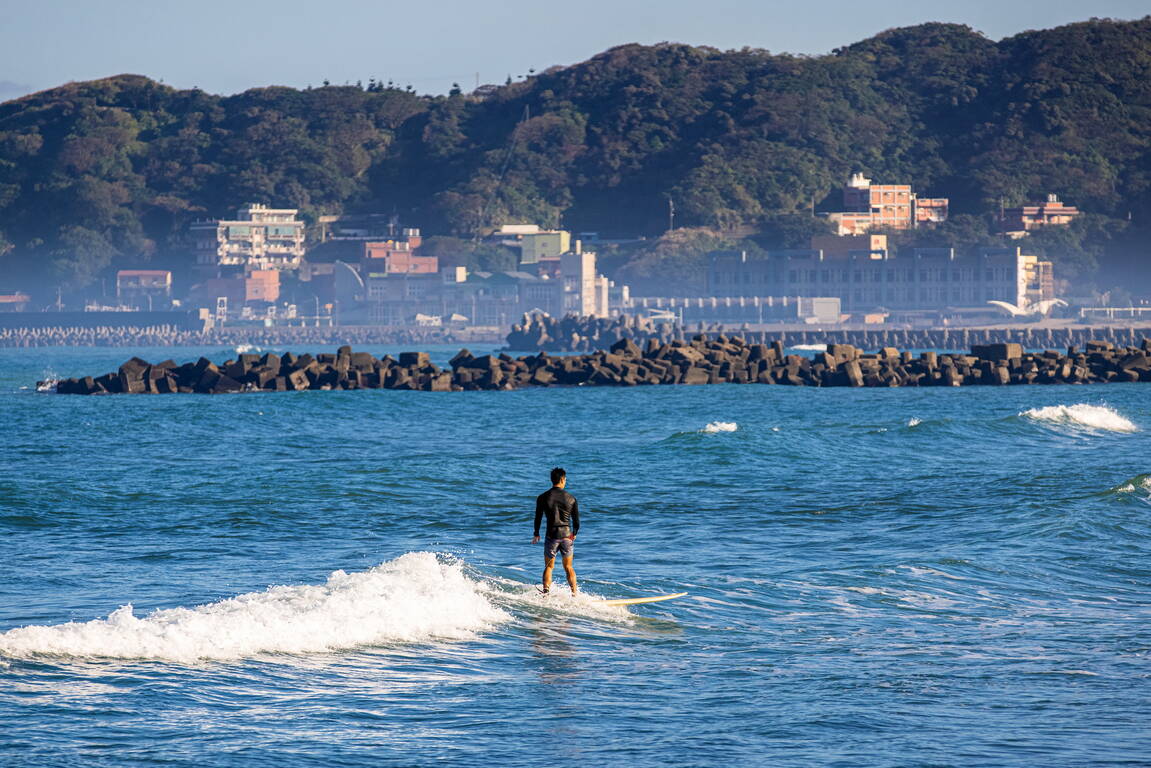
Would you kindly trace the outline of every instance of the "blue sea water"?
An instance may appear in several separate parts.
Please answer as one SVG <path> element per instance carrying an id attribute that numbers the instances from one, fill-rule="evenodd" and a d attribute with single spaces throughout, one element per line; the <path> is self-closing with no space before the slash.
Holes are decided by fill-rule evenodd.
<path id="1" fill-rule="evenodd" d="M 0 350 L 0 766 L 412 766 L 440 764 L 639 766 L 1106 766 L 1151 765 L 1151 386 L 1133 385 L 858 390 L 736 385 L 454 393 L 363 391 L 233 395 L 66 397 L 35 393 L 36 379 L 111 371 L 127 357 L 224 360 L 231 349 Z M 553 465 L 564 465 L 584 514 L 575 557 L 584 597 L 551 596 L 536 594 L 542 548 L 530 544 L 532 506 Z M 687 590 L 685 599 L 628 609 L 597 607 L 593 598 L 643 595 Z"/>

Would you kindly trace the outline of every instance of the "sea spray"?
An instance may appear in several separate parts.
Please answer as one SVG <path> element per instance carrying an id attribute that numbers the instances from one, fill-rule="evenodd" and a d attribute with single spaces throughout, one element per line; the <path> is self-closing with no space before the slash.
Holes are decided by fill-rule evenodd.
<path id="1" fill-rule="evenodd" d="M 361 573 L 333 572 L 322 585 L 277 586 L 198 607 L 156 610 L 142 618 L 135 615 L 131 605 L 123 606 L 104 619 L 47 626 L 25 626 L 0 634 L 0 656 L 25 657 L 44 655 L 108 658 L 140 658 L 187 662 L 203 659 L 230 660 L 266 653 L 312 653 L 398 642 L 424 642 L 439 639 L 466 639 L 509 616 L 487 600 L 482 585 L 466 576 L 460 563 L 442 561 L 430 552 L 409 553 Z"/>
<path id="2" fill-rule="evenodd" d="M 1066 425 L 1104 431 L 1121 432 L 1135 432 L 1139 427 L 1110 407 L 1080 403 L 1068 406 L 1061 405 L 1030 409 L 1022 412 L 1018 415 L 1035 421 L 1061 425 Z"/>
<path id="3" fill-rule="evenodd" d="M 738 424 L 735 422 L 722 422 L 718 421 L 709 423 L 699 431 L 702 433 L 712 434 L 717 433 L 734 432 L 738 430 Z"/>

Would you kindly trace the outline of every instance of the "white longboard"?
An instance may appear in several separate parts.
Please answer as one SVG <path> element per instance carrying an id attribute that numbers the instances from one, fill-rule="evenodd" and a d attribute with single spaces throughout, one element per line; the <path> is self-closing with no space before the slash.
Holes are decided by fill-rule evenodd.
<path id="1" fill-rule="evenodd" d="M 598 601 L 600 604 L 616 606 L 621 606 L 659 602 L 682 597 L 688 594 L 687 592 L 681 592 L 672 594 L 652 596 L 648 597 L 630 598 L 613 599 Z"/>

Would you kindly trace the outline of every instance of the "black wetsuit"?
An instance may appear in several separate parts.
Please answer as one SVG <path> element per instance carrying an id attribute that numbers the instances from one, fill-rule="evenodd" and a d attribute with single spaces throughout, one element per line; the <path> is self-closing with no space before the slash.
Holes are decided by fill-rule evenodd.
<path id="1" fill-rule="evenodd" d="M 546 539 L 564 539 L 574 536 L 579 530 L 579 520 L 578 503 L 575 497 L 560 488 L 553 487 L 537 497 L 534 522 L 534 535 L 539 536 L 541 520 L 547 518 Z"/>

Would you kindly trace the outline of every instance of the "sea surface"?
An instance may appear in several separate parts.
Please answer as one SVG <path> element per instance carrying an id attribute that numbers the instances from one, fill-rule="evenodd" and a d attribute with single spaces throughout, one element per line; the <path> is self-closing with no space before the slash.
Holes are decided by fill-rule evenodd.
<path id="1" fill-rule="evenodd" d="M 1151 765 L 1151 385 L 855 390 L 736 385 L 437 393 L 381 391 L 82 397 L 36 393 L 37 379 L 112 371 L 128 357 L 226 360 L 234 349 L 60 349 L 0 350 L 0 765 L 6 766 L 1142 766 Z M 533 505 L 554 465 L 564 466 L 583 513 L 575 560 L 583 595 L 567 597 L 561 568 L 551 598 L 538 595 L 542 547 L 530 545 Z M 686 598 L 628 609 L 599 606 L 596 599 L 682 592 Z M 435 349 L 441 364 L 456 350 Z"/>

